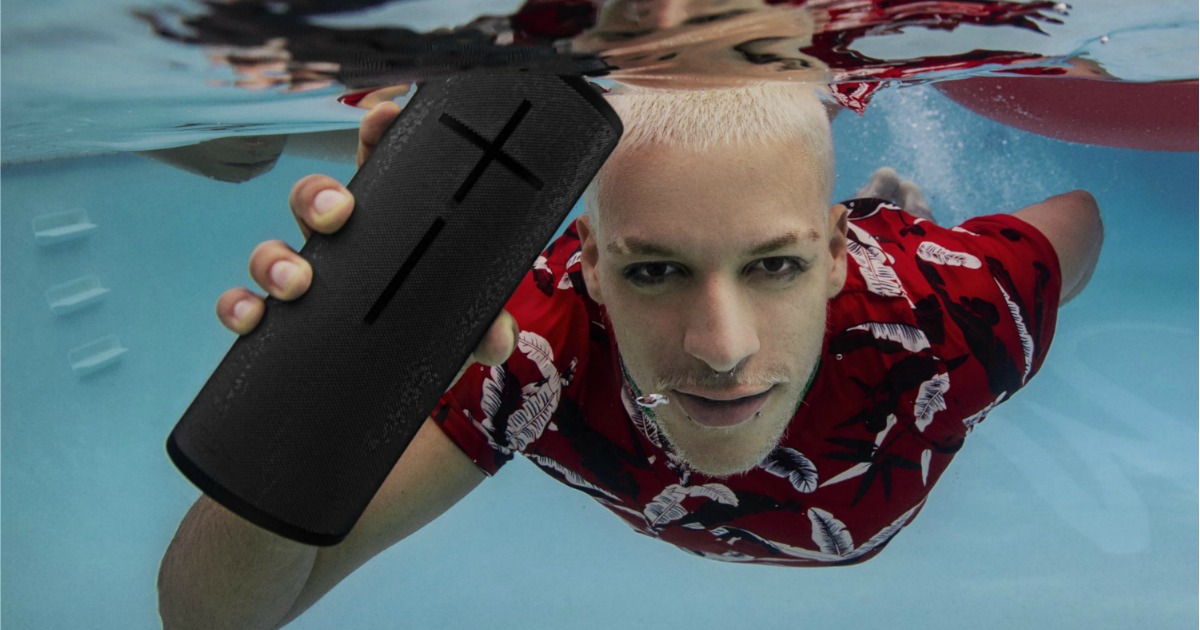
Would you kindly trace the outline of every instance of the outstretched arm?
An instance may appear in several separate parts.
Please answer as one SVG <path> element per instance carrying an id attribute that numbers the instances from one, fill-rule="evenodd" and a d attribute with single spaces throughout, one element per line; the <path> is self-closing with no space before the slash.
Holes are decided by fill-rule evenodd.
<path id="1" fill-rule="evenodd" d="M 1025 221 L 1040 231 L 1051 243 L 1059 260 L 1062 276 L 1061 303 L 1065 304 L 1081 292 L 1091 278 L 1097 263 L 1103 241 L 1103 226 L 1096 201 L 1090 193 L 1081 189 L 1055 196 L 1017 211 L 1012 215 Z"/>
<path id="2" fill-rule="evenodd" d="M 1097 263 L 1103 240 L 1103 226 L 1096 201 L 1089 192 L 1076 190 L 1055 196 L 1017 211 L 1012 215 L 1027 222 L 1044 235 L 1053 247 L 1059 260 L 1062 277 L 1062 290 L 1059 304 L 1064 304 L 1081 292 L 1090 279 Z M 928 205 L 919 187 L 911 181 L 903 180 L 893 169 L 885 167 L 875 171 L 865 185 L 856 193 L 856 197 L 875 197 L 890 200 L 902 206 L 911 214 L 933 221 Z"/>
<path id="3" fill-rule="evenodd" d="M 335 546 L 318 548 L 298 543 L 262 529 L 202 495 L 183 520 L 163 558 L 158 581 L 160 613 L 164 628 L 279 628 L 301 614 L 340 581 L 377 554 L 436 518 L 480 483 L 485 474 L 428 418 L 343 542 Z M 306 239 L 315 232 L 330 234 L 341 228 L 352 214 L 353 200 L 339 182 L 322 175 L 310 175 L 294 186 L 288 203 Z M 250 272 L 259 286 L 280 300 L 294 300 L 307 291 L 313 278 L 310 264 L 281 241 L 266 241 L 251 255 Z M 217 313 L 224 326 L 242 335 L 255 328 L 264 314 L 265 299 L 243 287 L 226 291 L 218 301 Z M 511 315 L 503 311 L 471 357 L 488 365 L 499 365 L 512 353 L 518 332 Z M 395 104 L 384 104 L 363 118 L 359 154 L 364 160 L 400 110 Z"/>

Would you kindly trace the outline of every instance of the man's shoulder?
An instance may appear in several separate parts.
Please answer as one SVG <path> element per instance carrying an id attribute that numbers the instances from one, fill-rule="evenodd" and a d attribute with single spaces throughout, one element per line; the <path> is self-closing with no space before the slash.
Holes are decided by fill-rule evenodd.
<path id="1" fill-rule="evenodd" d="M 521 331 L 535 334 L 544 339 L 555 352 L 585 353 L 588 345 L 590 321 L 599 321 L 602 317 L 600 307 L 591 299 L 586 287 L 581 267 L 579 237 L 571 224 L 563 234 L 551 241 L 537 258 L 504 307 L 517 321 Z"/>
<path id="2" fill-rule="evenodd" d="M 835 312 L 849 310 L 893 310 L 889 306 L 911 308 L 914 304 L 912 293 L 924 293 L 928 290 L 924 277 L 915 261 L 926 242 L 932 240 L 945 242 L 944 233 L 948 231 L 930 222 L 907 213 L 899 206 L 883 199 L 863 198 L 843 202 L 849 210 L 849 227 L 847 237 L 847 278 L 844 288 L 832 304 Z"/>
<path id="3" fill-rule="evenodd" d="M 972 272 L 995 265 L 997 239 L 1007 242 L 1020 239 L 1030 230 L 1019 221 L 1002 214 L 971 218 L 959 226 L 945 227 L 907 212 L 899 206 L 885 200 L 866 198 L 843 202 L 849 210 L 848 257 L 847 286 L 850 294 L 856 291 L 886 298 L 904 298 L 910 307 L 916 307 L 913 291 L 927 296 L 950 284 L 975 281 L 984 276 Z M 1013 257 L 1006 251 L 1002 257 Z"/>
<path id="4" fill-rule="evenodd" d="M 579 237 L 572 223 L 561 235 L 552 240 L 535 260 L 532 267 L 514 295 L 515 307 L 520 308 L 521 303 L 529 301 L 557 300 L 574 301 L 579 300 L 590 301 L 583 278 L 580 262 L 581 253 Z"/>
<path id="5" fill-rule="evenodd" d="M 835 358 L 840 354 L 860 368 L 876 366 L 880 383 L 916 366 L 941 369 L 955 384 L 960 413 L 972 414 L 1002 397 L 1010 397 L 1038 371 L 1052 338 L 1056 319 L 1058 284 L 1040 233 L 1007 214 L 974 217 L 950 229 L 908 214 L 895 205 L 879 200 L 854 200 L 846 204 L 852 213 L 847 246 L 847 278 L 844 290 L 830 302 L 827 346 Z M 900 380 L 914 382 L 909 374 Z"/>

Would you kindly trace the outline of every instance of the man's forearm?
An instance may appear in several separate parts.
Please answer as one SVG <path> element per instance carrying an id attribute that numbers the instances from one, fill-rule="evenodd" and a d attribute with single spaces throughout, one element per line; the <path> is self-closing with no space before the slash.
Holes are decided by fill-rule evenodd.
<path id="1" fill-rule="evenodd" d="M 205 497 L 201 497 L 185 517 L 164 556 L 158 577 L 159 609 L 165 630 L 196 628 L 215 629 L 252 628 L 276 628 L 291 608 L 310 575 L 318 549 L 279 537 L 248 522 Z"/>

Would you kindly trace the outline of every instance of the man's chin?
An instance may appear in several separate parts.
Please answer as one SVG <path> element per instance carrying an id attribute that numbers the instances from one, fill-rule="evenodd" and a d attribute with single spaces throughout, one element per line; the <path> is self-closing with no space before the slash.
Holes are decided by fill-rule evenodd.
<path id="1" fill-rule="evenodd" d="M 674 422 L 660 422 L 660 428 L 678 455 L 695 471 L 710 477 L 723 478 L 746 473 L 756 468 L 779 443 L 786 428 L 786 423 L 781 427 L 749 426 L 732 429 L 707 429 L 700 427 L 677 427 Z M 682 423 L 690 422 L 683 418 Z"/>
<path id="2" fill-rule="evenodd" d="M 696 460 L 683 455 L 683 459 L 687 462 L 689 468 L 696 472 L 712 478 L 723 479 L 747 473 L 757 467 L 763 458 L 757 458 L 752 462 L 745 460 L 741 461 L 733 460 L 728 461 L 722 460 L 707 461 L 703 460 Z"/>

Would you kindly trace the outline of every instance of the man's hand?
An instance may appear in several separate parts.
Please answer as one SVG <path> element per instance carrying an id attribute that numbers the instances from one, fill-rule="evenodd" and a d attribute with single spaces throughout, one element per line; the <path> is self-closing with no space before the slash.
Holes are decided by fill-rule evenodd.
<path id="1" fill-rule="evenodd" d="M 306 240 L 315 232 L 331 234 L 339 230 L 349 219 L 354 207 L 352 195 L 342 184 L 328 176 L 315 174 L 304 177 L 293 186 L 289 198 L 289 206 Z M 303 295 L 311 284 L 313 275 L 310 264 L 281 240 L 261 242 L 250 255 L 249 274 L 261 288 L 278 300 L 291 301 Z M 246 288 L 231 288 L 221 295 L 216 306 L 217 316 L 226 328 L 240 335 L 251 332 L 262 318 L 265 307 L 264 298 Z M 491 365 L 503 363 L 514 350 L 519 330 L 515 319 L 506 311 L 502 310 L 469 360 Z M 388 101 L 375 107 L 363 117 L 359 132 L 358 165 L 362 164 L 377 145 L 384 132 L 400 112 L 400 106 Z M 465 365 L 456 377 L 455 382 L 467 367 Z"/>

